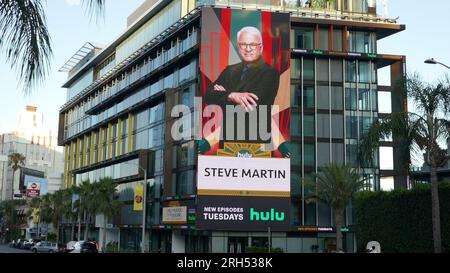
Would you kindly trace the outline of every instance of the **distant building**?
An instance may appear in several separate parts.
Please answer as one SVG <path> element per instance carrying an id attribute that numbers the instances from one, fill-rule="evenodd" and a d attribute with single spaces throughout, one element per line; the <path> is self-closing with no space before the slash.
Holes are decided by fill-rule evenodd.
<path id="1" fill-rule="evenodd" d="M 18 115 L 17 124 L 15 131 L 0 134 L 0 200 L 11 200 L 14 196 L 20 197 L 26 185 L 24 185 L 27 173 L 25 170 L 32 170 L 43 173 L 44 178 L 48 180 L 47 191 L 51 193 L 62 188 L 63 160 L 63 153 L 62 148 L 57 146 L 56 137 L 53 132 L 46 127 L 42 113 L 38 112 L 36 106 L 27 106 L 25 110 Z M 18 153 L 23 154 L 26 158 L 24 169 L 13 173 L 12 168 L 8 167 L 8 156 L 14 153 Z"/>

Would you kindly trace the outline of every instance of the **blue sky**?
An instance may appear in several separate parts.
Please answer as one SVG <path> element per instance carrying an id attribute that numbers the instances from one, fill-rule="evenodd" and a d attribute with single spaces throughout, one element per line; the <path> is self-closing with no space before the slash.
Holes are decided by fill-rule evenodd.
<path id="1" fill-rule="evenodd" d="M 0 70 L 2 82 L 0 90 L 2 97 L 2 101 L 0 109 L 0 133 L 9 130 L 15 126 L 17 114 L 27 105 L 31 104 L 37 106 L 44 114 L 45 121 L 55 132 L 57 128 L 59 108 L 65 102 L 66 94 L 65 90 L 60 87 L 65 80 L 67 75 L 57 71 L 85 42 L 108 44 L 120 35 L 126 28 L 126 17 L 144 1 L 142 0 L 108 1 L 104 18 L 97 21 L 91 21 L 84 10 L 79 4 L 80 0 L 52 0 L 44 4 L 49 28 L 52 39 L 54 53 L 51 72 L 45 83 L 30 95 L 26 96 L 18 89 L 15 81 L 16 75 L 4 61 L 4 56 L 0 56 Z M 447 13 L 450 9 L 450 1 L 440 0 L 417 1 L 405 0 L 389 0 L 389 17 L 394 18 L 399 17 L 398 22 L 406 25 L 406 31 L 379 41 L 378 53 L 406 55 L 408 72 L 420 72 L 426 80 L 433 80 L 443 75 L 447 71 L 444 67 L 436 65 L 427 65 L 422 62 L 427 58 L 433 57 L 450 66 L 450 31 L 448 27 L 450 23 L 450 17 Z"/>

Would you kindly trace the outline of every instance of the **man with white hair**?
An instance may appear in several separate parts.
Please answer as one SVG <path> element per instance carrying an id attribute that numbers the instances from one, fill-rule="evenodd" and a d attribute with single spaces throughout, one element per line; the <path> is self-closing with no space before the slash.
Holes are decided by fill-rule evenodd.
<path id="1" fill-rule="evenodd" d="M 237 34 L 237 46 L 242 62 L 227 67 L 213 84 L 212 90 L 208 91 L 205 97 L 205 103 L 219 105 L 222 109 L 224 114 L 223 127 L 226 127 L 226 106 L 229 105 L 239 106 L 247 112 L 245 121 L 246 135 L 246 139 L 236 139 L 238 130 L 243 128 L 237 128 L 238 122 L 234 122 L 234 136 L 227 136 L 225 128 L 223 131 L 224 140 L 229 142 L 266 143 L 270 143 L 271 140 L 261 139 L 259 133 L 257 134 L 257 139 L 250 139 L 249 134 L 249 112 L 256 111 L 258 116 L 257 123 L 258 133 L 259 131 L 259 126 L 263 125 L 267 128 L 267 132 L 271 132 L 271 107 L 274 103 L 279 88 L 280 76 L 278 71 L 263 61 L 262 54 L 264 49 L 262 36 L 260 31 L 256 27 L 248 26 L 241 29 Z M 261 112 L 259 108 L 266 105 L 265 120 L 260 119 Z"/>

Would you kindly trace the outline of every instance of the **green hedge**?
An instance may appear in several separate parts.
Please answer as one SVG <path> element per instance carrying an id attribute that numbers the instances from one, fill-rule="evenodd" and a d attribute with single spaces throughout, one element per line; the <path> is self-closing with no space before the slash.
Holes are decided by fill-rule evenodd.
<path id="1" fill-rule="evenodd" d="M 420 185 L 411 190 L 398 190 L 390 192 L 363 192 L 357 195 L 354 203 L 355 207 L 356 234 L 358 250 L 360 252 L 364 252 L 366 244 L 370 241 L 378 241 L 381 245 L 382 252 L 387 253 L 424 253 L 433 252 L 432 226 L 431 213 L 431 196 L 430 185 Z M 441 231 L 443 252 L 450 253 L 450 183 L 446 182 L 440 185 L 439 190 L 441 221 Z"/>

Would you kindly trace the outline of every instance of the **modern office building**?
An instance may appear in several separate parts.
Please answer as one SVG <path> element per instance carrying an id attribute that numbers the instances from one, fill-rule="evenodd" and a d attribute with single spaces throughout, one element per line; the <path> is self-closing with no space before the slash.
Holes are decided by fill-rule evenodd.
<path id="1" fill-rule="evenodd" d="M 405 56 L 380 54 L 377 50 L 378 41 L 406 29 L 404 25 L 378 15 L 375 1 L 361 0 L 310 1 L 311 5 L 302 1 L 236 1 L 148 0 L 128 18 L 128 27 L 121 36 L 102 49 L 87 43 L 60 70 L 68 73 L 68 78 L 62 87 L 67 88 L 68 100 L 61 108 L 58 142 L 65 149 L 64 170 L 64 187 L 71 187 L 89 178 L 91 182 L 109 176 L 116 180 L 120 200 L 126 202 L 119 216 L 109 221 L 107 231 L 107 241 L 117 241 L 122 249 L 138 250 L 141 243 L 142 212 L 133 211 L 134 187 L 143 182 L 145 169 L 148 175 L 146 235 L 145 244 L 150 251 L 173 252 L 243 252 L 247 246 L 268 246 L 268 232 L 209 230 L 196 229 L 197 189 L 197 152 L 195 139 L 174 141 L 171 134 L 172 125 L 178 120 L 171 117 L 172 106 L 179 104 L 187 105 L 194 113 L 194 97 L 199 95 L 202 21 L 203 7 L 213 6 L 217 9 L 255 11 L 290 14 L 290 89 L 291 96 L 290 129 L 292 153 L 291 166 L 291 196 L 290 223 L 285 232 L 270 232 L 271 245 L 286 252 L 326 252 L 335 249 L 334 222 L 331 209 L 323 204 L 306 202 L 304 197 L 308 192 L 301 180 L 331 162 L 350 164 L 363 170 L 375 191 L 381 189 L 385 180 L 397 187 L 406 187 L 406 179 L 397 165 L 401 160 L 398 141 L 384 141 L 382 158 L 377 157 L 374 167 L 361 166 L 358 162 L 358 141 L 374 121 L 390 111 L 406 111 L 405 91 L 395 83 L 405 75 Z M 345 247 L 347 252 L 355 251 L 352 210 L 349 206 L 346 215 Z M 378 85 L 379 69 L 389 69 L 391 86 Z M 383 98 L 384 111 L 379 111 L 379 97 Z M 387 161 L 392 165 L 380 169 L 380 164 Z"/>

